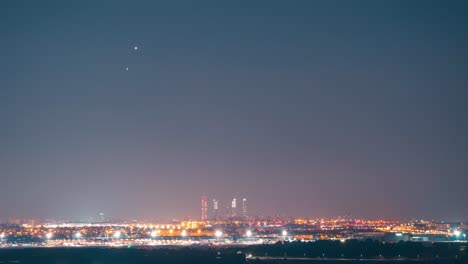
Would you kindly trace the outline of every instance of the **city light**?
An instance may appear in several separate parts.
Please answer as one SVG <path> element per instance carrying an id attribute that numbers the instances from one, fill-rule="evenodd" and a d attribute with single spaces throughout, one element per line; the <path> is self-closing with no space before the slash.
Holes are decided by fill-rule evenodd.
<path id="1" fill-rule="evenodd" d="M 448 224 L 432 221 L 405 222 L 380 220 L 358 220 L 346 222 L 341 219 L 306 219 L 302 218 L 289 220 L 267 219 L 252 223 L 250 219 L 240 220 L 233 223 L 219 219 L 216 223 L 210 222 L 183 221 L 173 225 L 149 223 L 137 223 L 133 224 L 121 223 L 71 223 L 61 224 L 32 226 L 28 225 L 23 225 L 19 228 L 15 226 L 11 228 L 7 227 L 0 230 L 1 243 L 0 247 L 6 246 L 5 242 L 7 237 L 9 243 L 17 243 L 16 237 L 27 235 L 38 238 L 48 247 L 56 245 L 50 241 L 56 240 L 57 245 L 76 246 L 78 241 L 80 245 L 95 245 L 97 241 L 107 245 L 140 245 L 145 244 L 152 245 L 163 244 L 165 240 L 170 239 L 173 243 L 182 245 L 207 243 L 211 239 L 202 239 L 208 237 L 220 244 L 226 244 L 237 243 L 231 238 L 239 235 L 238 230 L 243 228 L 241 234 L 244 240 L 240 239 L 241 243 L 250 244 L 261 244 L 265 242 L 263 236 L 275 237 L 274 241 L 284 243 L 290 240 L 296 239 L 300 241 L 312 241 L 317 239 L 346 241 L 358 237 L 366 237 L 368 232 L 370 237 L 376 229 L 382 232 L 382 236 L 387 236 L 391 240 L 432 241 L 443 234 L 445 241 L 462 242 L 466 240 L 465 224 L 455 227 Z M 346 236 L 336 235 L 336 230 L 348 230 Z M 67 238 L 75 239 L 75 242 L 61 242 Z M 289 223 L 301 223 L 297 228 Z M 281 225 L 282 228 L 277 229 L 270 226 Z M 159 242 L 158 238 L 165 238 Z M 141 239 L 146 237 L 147 241 Z M 306 224 L 307 229 L 303 229 Z M 108 239 L 103 239 L 104 235 Z"/>

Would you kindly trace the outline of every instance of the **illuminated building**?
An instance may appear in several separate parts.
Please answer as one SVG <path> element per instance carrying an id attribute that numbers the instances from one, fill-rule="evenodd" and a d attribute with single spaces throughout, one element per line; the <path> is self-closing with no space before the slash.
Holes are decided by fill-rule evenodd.
<path id="1" fill-rule="evenodd" d="M 247 217 L 247 201 L 245 197 L 242 201 L 242 209 L 243 217 Z"/>
<path id="2" fill-rule="evenodd" d="M 202 195 L 202 206 L 201 208 L 202 212 L 202 216 L 201 214 L 202 221 L 206 221 L 207 219 L 207 203 L 206 196 L 204 195 Z"/>
<path id="3" fill-rule="evenodd" d="M 219 214 L 219 210 L 218 201 L 219 200 L 213 199 L 213 217 L 212 215 L 213 219 L 214 219 L 218 218 Z"/>
<path id="4" fill-rule="evenodd" d="M 237 200 L 238 199 L 234 198 L 231 203 L 231 216 L 234 217 L 236 216 Z"/>

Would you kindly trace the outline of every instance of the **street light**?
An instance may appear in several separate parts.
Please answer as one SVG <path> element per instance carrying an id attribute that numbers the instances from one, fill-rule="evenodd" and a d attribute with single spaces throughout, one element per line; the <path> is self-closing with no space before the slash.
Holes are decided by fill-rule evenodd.
<path id="1" fill-rule="evenodd" d="M 186 237 L 187 235 L 187 234 L 186 230 L 182 230 L 181 235 L 182 237 Z"/>
<path id="2" fill-rule="evenodd" d="M 218 239 L 219 238 L 223 235 L 222 231 L 218 230 L 215 231 L 215 235 Z"/>
<path id="3" fill-rule="evenodd" d="M 53 234 L 49 232 L 49 233 L 46 234 L 46 239 L 49 240 L 52 238 Z"/>
<path id="4" fill-rule="evenodd" d="M 282 243 L 283 245 L 284 243 L 284 242 L 288 233 L 286 230 L 283 230 L 282 233 L 283 238 Z"/>
<path id="5" fill-rule="evenodd" d="M 247 230 L 246 232 L 246 236 L 250 238 L 252 235 L 252 231 L 251 230 Z"/>
<path id="6" fill-rule="evenodd" d="M 154 238 L 157 236 L 157 232 L 156 231 L 152 231 L 150 235 L 153 239 Z"/>
<path id="7" fill-rule="evenodd" d="M 78 239 L 82 237 L 82 234 L 79 232 L 78 231 L 75 235 L 76 238 Z"/>
<path id="8" fill-rule="evenodd" d="M 116 231 L 114 234 L 114 238 L 119 239 L 121 235 L 121 231 Z"/>

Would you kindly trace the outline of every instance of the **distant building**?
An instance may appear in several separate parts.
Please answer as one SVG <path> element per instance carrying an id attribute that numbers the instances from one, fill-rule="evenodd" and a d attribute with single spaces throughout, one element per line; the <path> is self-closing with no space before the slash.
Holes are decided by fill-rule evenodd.
<path id="1" fill-rule="evenodd" d="M 202 221 L 206 221 L 207 219 L 207 203 L 206 196 L 204 195 L 202 195 L 201 208 L 201 219 Z"/>
<path id="2" fill-rule="evenodd" d="M 213 204 L 212 217 L 213 219 L 217 219 L 219 216 L 219 207 L 218 200 L 214 199 L 212 200 Z"/>
<path id="3" fill-rule="evenodd" d="M 238 199 L 234 198 L 231 203 L 231 216 L 234 217 L 237 215 L 237 200 Z"/>
<path id="4" fill-rule="evenodd" d="M 384 241 L 387 242 L 394 242 L 405 241 L 409 241 L 411 237 L 410 234 L 404 233 L 385 233 L 384 237 Z"/>
<path id="5" fill-rule="evenodd" d="M 247 199 L 245 198 L 243 198 L 242 203 L 242 211 L 243 217 L 247 217 Z"/>
<path id="6" fill-rule="evenodd" d="M 226 205 L 225 208 L 225 213 L 224 218 L 228 219 L 231 215 L 231 211 L 232 211 L 230 207 L 231 206 Z"/>

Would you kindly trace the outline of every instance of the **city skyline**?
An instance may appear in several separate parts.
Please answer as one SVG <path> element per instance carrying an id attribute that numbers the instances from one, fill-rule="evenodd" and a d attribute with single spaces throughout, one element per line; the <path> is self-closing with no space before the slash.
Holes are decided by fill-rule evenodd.
<path id="1" fill-rule="evenodd" d="M 364 1 L 359 3 L 299 1 L 292 4 L 286 1 L 196 2 L 179 3 L 152 1 L 133 2 L 116 0 L 95 2 L 25 1 L 1 1 L 0 6 L 0 201 L 0 220 L 12 218 L 32 218 L 83 219 L 104 212 L 106 216 L 124 219 L 201 218 L 200 195 L 206 195 L 206 206 L 210 208 L 216 198 L 221 213 L 235 201 L 238 216 L 243 215 L 243 198 L 247 199 L 247 215 L 332 218 L 349 212 L 359 219 L 433 219 L 449 221 L 468 221 L 467 187 L 468 183 L 468 74 L 468 1 Z"/>

